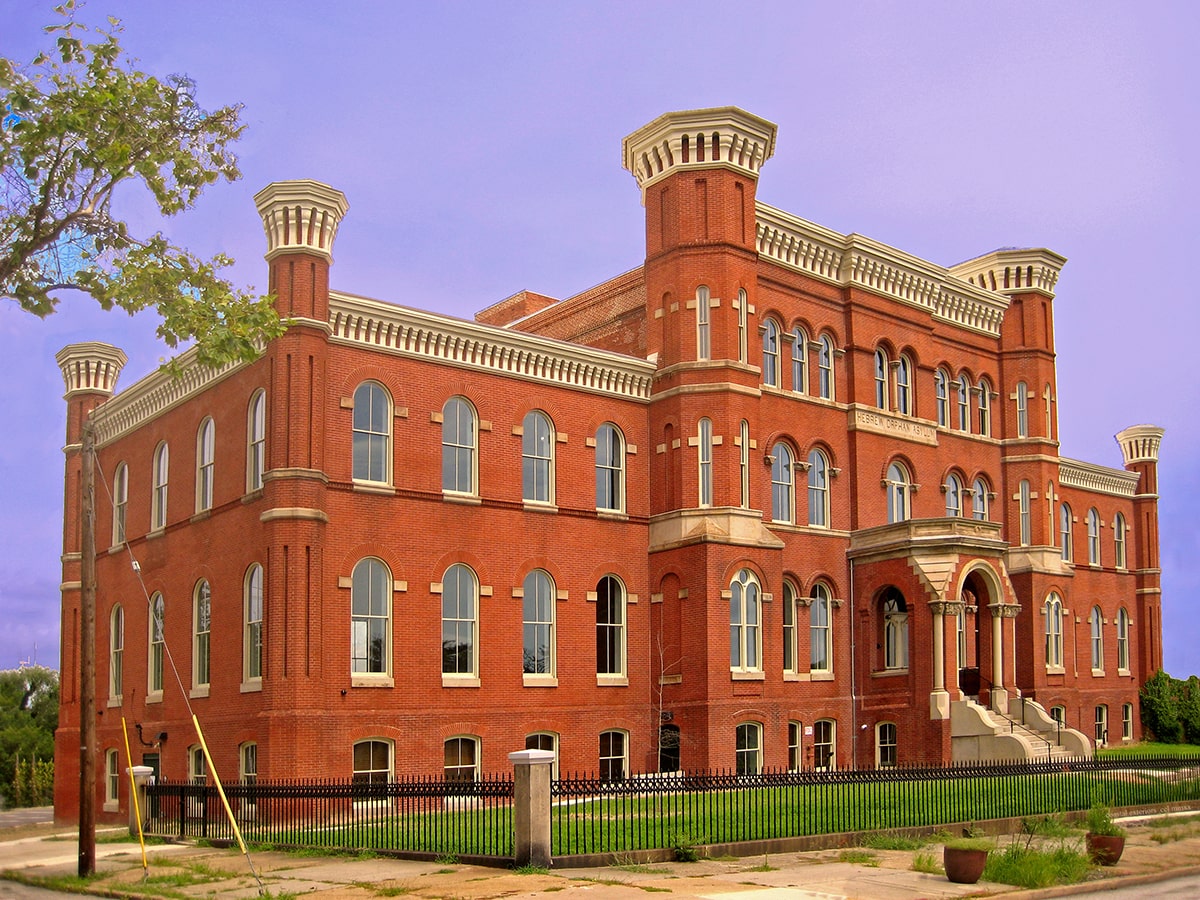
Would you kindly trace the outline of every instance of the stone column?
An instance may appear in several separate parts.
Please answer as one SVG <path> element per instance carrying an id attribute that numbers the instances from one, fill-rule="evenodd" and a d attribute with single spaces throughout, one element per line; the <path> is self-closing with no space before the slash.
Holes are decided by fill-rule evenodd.
<path id="1" fill-rule="evenodd" d="M 928 605 L 932 613 L 933 627 L 933 681 L 930 696 L 930 717 L 934 720 L 948 719 L 950 715 L 950 695 L 946 688 L 945 654 L 945 616 L 956 615 L 962 607 L 961 603 L 949 601 L 930 601 Z"/>
<path id="2" fill-rule="evenodd" d="M 995 603 L 988 606 L 992 614 L 992 684 L 990 694 L 990 707 L 994 710 L 1007 714 L 1008 710 L 1007 692 L 1004 687 L 1003 640 L 1003 633 L 1004 603 Z"/>
<path id="3" fill-rule="evenodd" d="M 532 866 L 549 868 L 551 864 L 550 799 L 551 770 L 555 755 L 552 751 L 530 749 L 510 753 L 508 758 L 514 767 L 513 823 L 515 835 L 514 846 L 514 865 L 519 866 Z"/>

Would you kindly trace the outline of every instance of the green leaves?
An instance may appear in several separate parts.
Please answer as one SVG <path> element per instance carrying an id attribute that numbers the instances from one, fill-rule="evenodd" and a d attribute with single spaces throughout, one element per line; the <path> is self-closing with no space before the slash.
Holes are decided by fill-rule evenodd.
<path id="1" fill-rule="evenodd" d="M 6 109 L 0 139 L 0 293 L 39 317 L 55 311 L 56 291 L 70 287 L 91 293 L 104 308 L 120 307 L 131 313 L 154 306 L 164 318 L 157 332 L 170 347 L 195 338 L 201 360 L 210 365 L 253 358 L 263 343 L 283 331 L 269 299 L 234 288 L 219 272 L 231 263 L 225 256 L 203 261 L 159 235 L 135 239 L 111 208 L 114 189 L 121 183 L 136 182 L 150 192 L 163 216 L 172 216 L 192 207 L 208 184 L 242 176 L 232 147 L 244 129 L 239 104 L 206 111 L 196 103 L 194 82 L 180 74 L 160 79 L 141 71 L 119 46 L 120 22 L 110 18 L 108 27 L 92 30 L 75 21 L 76 4 L 69 0 L 54 10 L 65 20 L 46 27 L 55 49 L 39 53 L 27 67 L 0 57 L 0 105 Z"/>

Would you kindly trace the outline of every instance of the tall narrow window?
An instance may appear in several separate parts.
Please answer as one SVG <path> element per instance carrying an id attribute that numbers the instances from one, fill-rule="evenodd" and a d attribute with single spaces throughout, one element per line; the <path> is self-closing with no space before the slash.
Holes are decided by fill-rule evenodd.
<path id="1" fill-rule="evenodd" d="M 1073 560 L 1072 523 L 1073 516 L 1071 508 L 1068 503 L 1063 503 L 1060 508 L 1060 537 L 1061 559 L 1069 562 Z"/>
<path id="2" fill-rule="evenodd" d="M 1063 609 L 1061 600 L 1057 594 L 1051 592 L 1045 603 L 1045 643 L 1046 667 L 1051 668 L 1063 668 Z"/>
<path id="3" fill-rule="evenodd" d="M 147 689 L 149 694 L 162 696 L 164 677 L 164 620 L 165 604 L 161 593 L 152 594 L 150 605 L 148 682 Z"/>
<path id="4" fill-rule="evenodd" d="M 165 528 L 167 521 L 168 484 L 169 466 L 169 451 L 166 443 L 160 443 L 155 451 L 153 461 L 152 505 L 152 515 L 151 530 L 156 531 Z"/>
<path id="5" fill-rule="evenodd" d="M 730 667 L 736 671 L 761 671 L 760 628 L 760 589 L 757 579 L 749 569 L 743 569 L 738 572 L 731 585 L 730 612 Z"/>
<path id="6" fill-rule="evenodd" d="M 193 623 L 193 688 L 207 688 L 210 682 L 211 595 L 211 590 L 208 580 L 200 580 L 194 589 Z"/>
<path id="7" fill-rule="evenodd" d="M 359 385 L 354 394 L 353 401 L 352 430 L 353 434 L 352 449 L 352 474 L 354 479 L 368 482 L 385 483 L 390 482 L 391 438 L 391 397 L 381 384 L 368 381 Z"/>
<path id="8" fill-rule="evenodd" d="M 911 486 L 908 474 L 904 467 L 898 463 L 892 463 L 887 470 L 886 486 L 887 490 L 887 516 L 889 524 L 904 521 L 910 518 L 910 494 Z"/>
<path id="9" fill-rule="evenodd" d="M 542 412 L 534 410 L 525 415 L 523 422 L 522 449 L 523 483 L 523 499 L 530 502 L 552 503 L 554 499 L 554 482 L 553 451 L 554 431 L 548 418 Z"/>
<path id="10" fill-rule="evenodd" d="M 954 474 L 950 474 L 945 484 L 946 512 L 947 517 L 959 517 L 963 515 L 963 490 L 962 481 Z"/>
<path id="11" fill-rule="evenodd" d="M 894 588 L 889 588 L 883 596 L 881 604 L 883 627 L 884 668 L 892 670 L 908 669 L 908 618 L 906 602 L 902 595 Z"/>
<path id="12" fill-rule="evenodd" d="M 1108 706 L 1102 704 L 1095 707 L 1095 728 L 1094 735 L 1097 746 L 1108 744 Z"/>
<path id="13" fill-rule="evenodd" d="M 1047 439 L 1053 439 L 1053 422 L 1054 418 L 1053 409 L 1053 395 L 1050 384 L 1046 384 L 1043 392 L 1044 408 L 1044 428 Z"/>
<path id="14" fill-rule="evenodd" d="M 783 671 L 787 673 L 793 673 L 797 671 L 797 630 L 796 626 L 797 608 L 797 592 L 791 581 L 785 581 L 783 593 L 784 598 L 782 612 L 783 638 Z"/>
<path id="15" fill-rule="evenodd" d="M 624 675 L 626 671 L 625 591 L 620 581 L 610 575 L 602 578 L 597 586 L 596 616 L 597 620 L 597 675 Z"/>
<path id="16" fill-rule="evenodd" d="M 828 771 L 836 769 L 836 724 L 833 720 L 824 719 L 815 721 L 813 732 L 813 762 L 815 770 Z"/>
<path id="17" fill-rule="evenodd" d="M 982 378 L 977 388 L 978 396 L 978 433 L 984 436 L 991 436 L 990 384 Z"/>
<path id="18" fill-rule="evenodd" d="M 1031 518 L 1030 501 L 1031 497 L 1030 484 L 1026 479 L 1019 482 L 1018 496 L 1019 512 L 1019 526 L 1020 546 L 1029 546 L 1031 542 Z"/>
<path id="19" fill-rule="evenodd" d="M 765 385 L 776 387 L 780 387 L 779 374 L 780 352 L 779 328 L 773 319 L 769 318 L 764 321 L 762 343 L 762 378 Z"/>
<path id="20" fill-rule="evenodd" d="M 807 359 L 807 336 L 803 329 L 797 327 L 792 333 L 792 390 L 797 393 L 806 394 L 808 390 Z"/>
<path id="21" fill-rule="evenodd" d="M 971 493 L 972 509 L 972 518 L 981 521 L 986 521 L 988 517 L 988 485 L 981 479 L 976 479 L 973 484 Z"/>
<path id="22" fill-rule="evenodd" d="M 110 617 L 109 646 L 109 700 L 121 700 L 123 692 L 123 661 L 124 639 L 124 619 L 123 608 L 119 605 L 114 605 Z"/>
<path id="23" fill-rule="evenodd" d="M 673 724 L 664 724 L 659 727 L 658 748 L 659 772 L 666 773 L 681 772 L 681 735 L 679 727 Z"/>
<path id="24" fill-rule="evenodd" d="M 958 427 L 961 432 L 969 433 L 971 429 L 970 404 L 970 396 L 971 392 L 970 381 L 966 374 L 962 374 L 957 382 L 958 418 Z"/>
<path id="25" fill-rule="evenodd" d="M 443 576 L 442 597 L 442 675 L 472 676 L 476 674 L 477 655 L 476 650 L 478 628 L 477 617 L 478 583 L 472 570 L 463 564 L 453 564 Z"/>
<path id="26" fill-rule="evenodd" d="M 392 586 L 391 574 L 381 560 L 365 557 L 354 566 L 351 581 L 351 673 L 386 675 L 390 670 Z"/>
<path id="27" fill-rule="evenodd" d="M 810 670 L 816 672 L 832 672 L 831 596 L 828 587 L 819 581 L 813 587 L 811 593 L 811 603 L 809 608 L 810 620 Z"/>
<path id="28" fill-rule="evenodd" d="M 248 742 L 241 745 L 239 755 L 239 772 L 240 780 L 243 784 L 252 785 L 257 784 L 258 762 L 257 744 L 253 742 Z"/>
<path id="29" fill-rule="evenodd" d="M 555 649 L 554 616 L 555 589 L 548 573 L 539 569 L 528 574 L 524 580 L 523 591 L 523 670 L 524 674 L 553 675 L 555 671 Z"/>
<path id="30" fill-rule="evenodd" d="M 442 491 L 460 494 L 473 495 L 477 493 L 477 428 L 476 413 L 472 404 L 464 398 L 455 396 L 447 400 L 443 407 L 442 436 Z"/>
<path id="31" fill-rule="evenodd" d="M 711 353 L 710 320 L 710 292 L 708 286 L 699 286 L 696 295 L 697 350 L 697 360 L 708 360 Z"/>
<path id="32" fill-rule="evenodd" d="M 205 783 L 207 778 L 207 763 L 203 748 L 199 745 L 191 745 L 187 751 L 188 767 L 187 771 L 188 779 L 194 783 Z"/>
<path id="33" fill-rule="evenodd" d="M 748 361 L 748 296 L 745 290 L 739 290 L 738 295 L 738 361 L 744 363 Z"/>
<path id="34" fill-rule="evenodd" d="M 353 744 L 353 782 L 357 784 L 386 784 L 391 778 L 391 743 L 381 740 L 365 740 Z"/>
<path id="35" fill-rule="evenodd" d="M 117 810 L 119 802 L 120 769 L 119 760 L 119 752 L 115 749 L 108 749 L 105 755 L 105 811 Z"/>
<path id="36" fill-rule="evenodd" d="M 597 429 L 595 462 L 596 474 L 596 505 L 599 510 L 619 512 L 624 510 L 624 459 L 625 455 L 623 437 L 618 428 L 611 423 L 604 423 Z"/>
<path id="37" fill-rule="evenodd" d="M 956 652 L 957 668 L 961 669 L 967 667 L 966 617 L 965 607 L 960 606 L 956 616 Z"/>
<path id="38" fill-rule="evenodd" d="M 762 728 L 759 723 L 751 722 L 739 724 L 736 729 L 736 748 L 735 752 L 736 768 L 736 774 L 740 776 L 749 775 L 758 775 L 761 769 L 762 737 Z"/>
<path id="39" fill-rule="evenodd" d="M 1122 608 L 1118 611 L 1117 620 L 1117 659 L 1119 673 L 1129 671 L 1129 617 L 1126 609 Z"/>
<path id="40" fill-rule="evenodd" d="M 829 527 L 829 465 L 824 453 L 818 449 L 813 449 L 808 456 L 807 484 L 808 488 L 808 525 L 816 527 Z"/>
<path id="41" fill-rule="evenodd" d="M 244 681 L 260 681 L 263 674 L 263 634 L 264 614 L 263 591 L 263 568 L 259 565 L 254 563 L 247 572 L 244 587 Z"/>
<path id="42" fill-rule="evenodd" d="M 266 440 L 266 395 L 264 390 L 258 390 L 253 394 L 248 408 L 247 427 L 247 469 L 246 488 L 248 493 L 262 488 L 266 464 L 265 446 Z"/>
<path id="43" fill-rule="evenodd" d="M 940 367 L 935 374 L 935 389 L 937 424 L 943 427 L 949 427 L 950 418 L 949 405 L 949 375 Z"/>
<path id="44" fill-rule="evenodd" d="M 1119 512 L 1114 519 L 1114 563 L 1117 569 L 1127 569 L 1126 544 L 1127 529 L 1125 517 Z"/>
<path id="45" fill-rule="evenodd" d="M 877 349 L 874 354 L 874 380 L 875 402 L 876 408 L 888 410 L 888 393 L 887 384 L 889 364 L 887 354 L 881 349 Z"/>
<path id="46" fill-rule="evenodd" d="M 1028 436 L 1028 427 L 1027 386 L 1025 382 L 1018 382 L 1015 389 L 1016 417 L 1016 421 L 1017 437 L 1023 438 Z"/>
<path id="47" fill-rule="evenodd" d="M 802 724 L 797 721 L 789 721 L 788 726 L 788 772 L 799 772 L 802 767 Z"/>
<path id="48" fill-rule="evenodd" d="M 896 411 L 903 415 L 911 415 L 913 411 L 912 366 L 907 356 L 901 355 L 898 360 L 895 374 L 896 390 Z"/>
<path id="49" fill-rule="evenodd" d="M 196 478 L 196 513 L 212 509 L 213 503 L 215 441 L 215 427 L 212 418 L 206 418 L 202 423 L 197 433 Z"/>
<path id="50" fill-rule="evenodd" d="M 1100 670 L 1104 669 L 1103 644 L 1103 616 L 1099 606 L 1094 606 L 1089 617 L 1090 644 L 1091 650 L 1091 669 Z"/>
<path id="51" fill-rule="evenodd" d="M 479 747 L 479 739 L 472 736 L 450 738 L 444 742 L 444 780 L 448 782 L 467 783 L 478 781 L 480 760 Z"/>
<path id="52" fill-rule="evenodd" d="M 698 506 L 707 508 L 713 504 L 712 454 L 713 443 L 712 422 L 707 418 L 703 418 L 699 421 L 698 452 Z"/>
<path id="53" fill-rule="evenodd" d="M 1098 512 L 1095 508 L 1091 508 L 1088 513 L 1087 520 L 1088 550 L 1088 559 L 1089 565 L 1099 566 L 1101 562 L 1100 533 L 1100 517 Z"/>
<path id="54" fill-rule="evenodd" d="M 1133 736 L 1133 703 L 1125 703 L 1122 707 L 1122 740 L 1132 740 Z"/>
<path id="55" fill-rule="evenodd" d="M 611 730 L 600 733 L 599 739 L 599 772 L 601 781 L 614 781 L 623 780 L 627 773 L 627 744 L 626 735 L 623 731 Z"/>
<path id="56" fill-rule="evenodd" d="M 822 399 L 835 400 L 834 359 L 834 349 L 832 339 L 826 335 L 822 335 L 819 341 L 818 360 L 819 394 Z"/>
<path id="57" fill-rule="evenodd" d="M 783 523 L 793 523 L 794 490 L 793 475 L 793 459 L 791 450 L 786 444 L 776 443 L 772 450 L 772 521 Z"/>
<path id="58" fill-rule="evenodd" d="M 882 722 L 877 725 L 877 749 L 876 760 L 878 768 L 894 768 L 897 764 L 897 729 L 895 724 L 890 722 Z"/>
<path id="59" fill-rule="evenodd" d="M 746 509 L 750 508 L 750 443 L 749 426 L 747 420 L 742 420 L 740 426 L 740 449 L 739 457 L 741 492 L 741 508 Z"/>
<path id="60" fill-rule="evenodd" d="M 113 512 L 112 545 L 118 545 L 126 542 L 127 530 L 128 488 L 128 466 L 123 462 L 118 465 L 114 475 L 113 496 Z"/>

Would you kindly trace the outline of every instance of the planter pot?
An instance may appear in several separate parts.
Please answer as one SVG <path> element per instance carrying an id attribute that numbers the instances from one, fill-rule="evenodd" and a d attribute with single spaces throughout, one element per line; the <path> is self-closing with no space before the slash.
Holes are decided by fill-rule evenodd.
<path id="1" fill-rule="evenodd" d="M 1094 863 L 1104 866 L 1112 866 L 1118 862 L 1123 852 L 1125 841 L 1125 836 L 1100 835 L 1089 832 L 1085 836 L 1086 846 L 1089 857 Z"/>
<path id="2" fill-rule="evenodd" d="M 945 846 L 943 856 L 943 863 L 947 879 L 952 882 L 963 884 L 975 884 L 980 878 L 986 865 L 988 854 L 988 850 L 974 849 L 964 849 Z"/>

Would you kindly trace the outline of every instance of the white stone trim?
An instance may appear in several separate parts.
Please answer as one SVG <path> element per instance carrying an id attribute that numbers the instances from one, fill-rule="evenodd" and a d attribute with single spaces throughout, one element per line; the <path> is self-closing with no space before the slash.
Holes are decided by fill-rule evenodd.
<path id="1" fill-rule="evenodd" d="M 1131 497 L 1135 495 L 1139 479 L 1138 474 L 1072 459 L 1059 458 L 1059 486 L 1079 488 L 1098 493 L 1121 497 Z"/>

